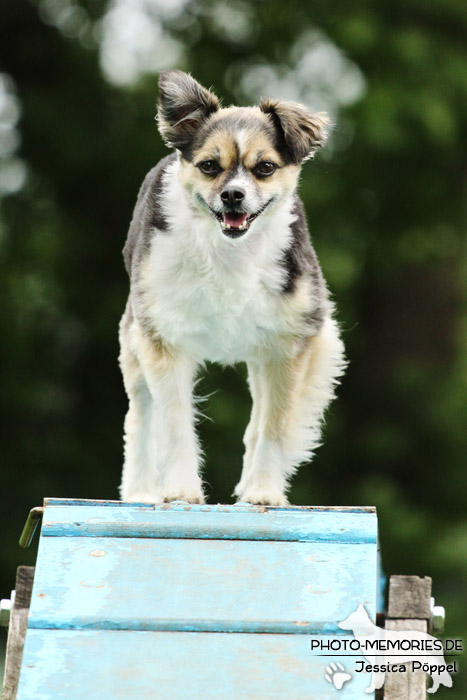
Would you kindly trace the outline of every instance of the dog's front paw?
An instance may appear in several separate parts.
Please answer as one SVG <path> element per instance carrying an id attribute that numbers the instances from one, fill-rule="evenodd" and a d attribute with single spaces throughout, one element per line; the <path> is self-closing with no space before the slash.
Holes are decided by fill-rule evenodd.
<path id="1" fill-rule="evenodd" d="M 239 502 L 246 503 L 250 503 L 254 505 L 288 506 L 288 501 L 284 493 L 280 490 L 268 489 L 257 487 L 247 487 L 241 492 L 235 491 Z"/>
<path id="2" fill-rule="evenodd" d="M 205 499 L 204 495 L 202 491 L 178 490 L 173 492 L 165 493 L 163 498 L 164 502 L 181 501 L 194 504 L 205 504 Z"/>
<path id="3" fill-rule="evenodd" d="M 186 481 L 185 479 L 183 483 L 175 479 L 169 480 L 168 479 L 163 489 L 163 501 L 168 502 L 180 500 L 188 503 L 199 504 L 205 504 L 205 500 L 200 477 Z"/>

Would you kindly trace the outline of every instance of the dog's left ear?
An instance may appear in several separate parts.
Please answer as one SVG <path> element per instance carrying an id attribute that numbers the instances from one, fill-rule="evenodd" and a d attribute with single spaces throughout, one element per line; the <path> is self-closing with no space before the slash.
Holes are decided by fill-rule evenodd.
<path id="1" fill-rule="evenodd" d="M 330 121 L 325 112 L 313 114 L 302 105 L 295 102 L 265 98 L 260 101 L 260 109 L 265 113 L 271 115 L 272 120 L 286 148 L 292 162 L 298 164 L 312 157 L 318 149 L 326 142 L 330 125 Z"/>
<path id="2" fill-rule="evenodd" d="M 188 74 L 178 70 L 171 70 L 161 73 L 159 80 L 158 121 L 160 134 L 168 146 L 184 151 L 190 145 L 194 135 L 202 123 L 208 118 L 210 114 L 218 110 L 220 106 L 218 98 Z"/>

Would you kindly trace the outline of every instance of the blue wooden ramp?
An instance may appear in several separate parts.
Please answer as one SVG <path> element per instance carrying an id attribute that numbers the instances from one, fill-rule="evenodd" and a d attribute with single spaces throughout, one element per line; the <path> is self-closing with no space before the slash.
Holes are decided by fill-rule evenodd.
<path id="1" fill-rule="evenodd" d="M 196 506 L 179 503 L 157 505 L 46 499 L 17 700 L 141 700 L 145 698 L 171 700 L 270 700 L 344 700 L 374 697 L 363 692 L 370 676 L 355 672 L 358 656 L 311 648 L 311 641 L 352 640 L 337 625 L 363 603 L 374 620 L 378 593 L 377 520 L 374 508 L 270 507 L 243 505 Z M 338 689 L 331 664 L 341 664 L 350 678 Z"/>

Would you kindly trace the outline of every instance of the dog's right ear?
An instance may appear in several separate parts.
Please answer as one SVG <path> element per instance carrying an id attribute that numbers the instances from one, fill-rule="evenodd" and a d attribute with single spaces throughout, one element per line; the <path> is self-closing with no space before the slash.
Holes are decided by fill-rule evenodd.
<path id="1" fill-rule="evenodd" d="M 210 114 L 218 110 L 220 106 L 218 98 L 188 74 L 179 70 L 171 70 L 161 73 L 159 80 L 159 97 L 157 118 L 160 132 L 162 137 L 168 146 L 184 151 L 188 148 L 197 130 Z"/>

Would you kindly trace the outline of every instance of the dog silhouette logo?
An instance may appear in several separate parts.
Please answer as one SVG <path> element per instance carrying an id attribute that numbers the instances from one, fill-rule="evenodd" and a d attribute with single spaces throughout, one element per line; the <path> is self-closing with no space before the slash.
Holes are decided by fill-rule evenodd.
<path id="1" fill-rule="evenodd" d="M 360 649 L 362 654 L 372 668 L 370 685 L 366 690 L 367 694 L 383 687 L 388 666 L 393 670 L 403 671 L 423 670 L 432 677 L 433 683 L 427 692 L 435 693 L 441 685 L 452 688 L 453 682 L 447 669 L 447 665 L 443 655 L 443 647 L 441 641 L 425 632 L 410 630 L 398 631 L 379 628 L 371 620 L 363 604 L 359 604 L 357 610 L 349 615 L 346 619 L 338 623 L 338 627 L 345 631 L 351 631 L 360 645 Z M 337 669 L 333 673 L 337 675 Z"/>

